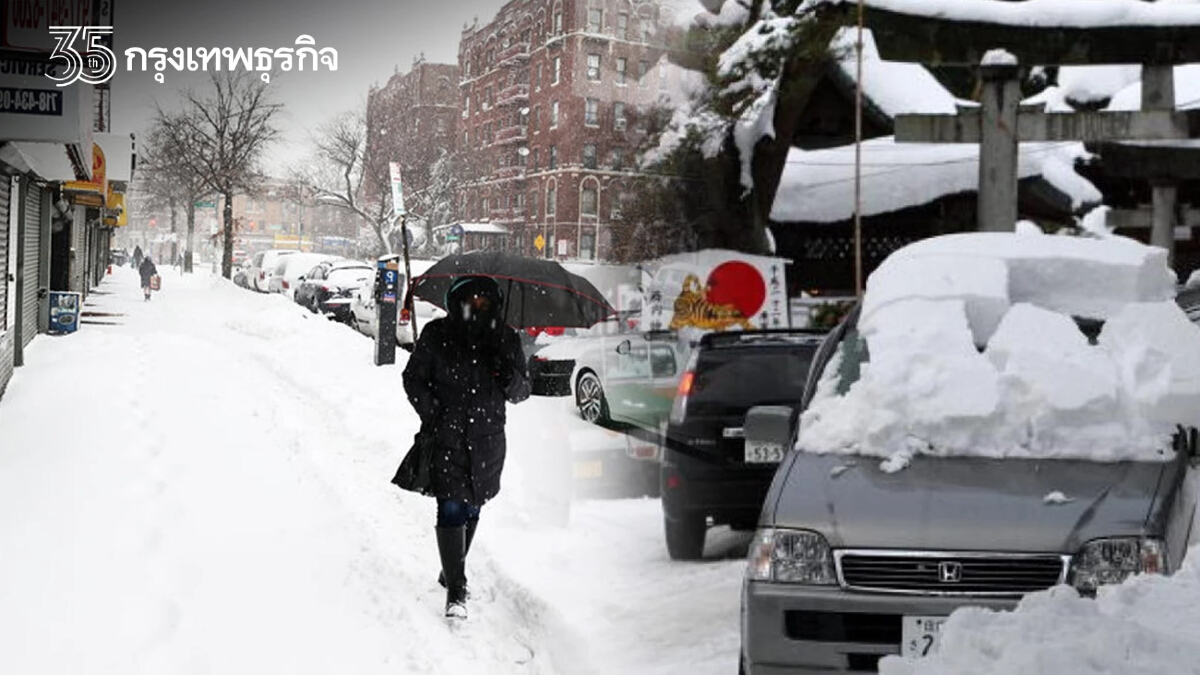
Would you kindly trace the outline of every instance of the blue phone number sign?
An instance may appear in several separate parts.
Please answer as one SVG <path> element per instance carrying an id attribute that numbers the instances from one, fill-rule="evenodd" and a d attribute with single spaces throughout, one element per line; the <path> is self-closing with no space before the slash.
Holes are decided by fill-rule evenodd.
<path id="1" fill-rule="evenodd" d="M 10 113 L 61 116 L 63 112 L 63 91 L 5 87 L 0 87 L 0 113 Z"/>

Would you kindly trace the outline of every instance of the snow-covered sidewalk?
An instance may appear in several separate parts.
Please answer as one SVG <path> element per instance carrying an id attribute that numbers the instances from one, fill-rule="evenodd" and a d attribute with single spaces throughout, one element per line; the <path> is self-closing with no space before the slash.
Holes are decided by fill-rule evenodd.
<path id="1" fill-rule="evenodd" d="M 372 366 L 370 340 L 276 297 L 253 294 L 202 273 L 188 278 L 164 271 L 164 290 L 145 304 L 132 271 L 123 267 L 107 278 L 84 311 L 98 313 L 73 336 L 38 337 L 0 404 L 0 632 L 0 673 L 601 673 L 729 673 L 737 659 L 737 588 L 744 563 L 736 559 L 691 566 L 669 564 L 662 548 L 660 512 L 656 500 L 576 504 L 567 529 L 547 523 L 571 476 L 561 454 L 573 420 L 560 399 L 534 399 L 510 410 L 510 463 L 501 497 L 487 507 L 468 570 L 476 595 L 469 624 L 451 631 L 442 618 L 431 500 L 400 492 L 387 482 L 418 426 L 398 378 L 406 353 L 393 368 Z"/>

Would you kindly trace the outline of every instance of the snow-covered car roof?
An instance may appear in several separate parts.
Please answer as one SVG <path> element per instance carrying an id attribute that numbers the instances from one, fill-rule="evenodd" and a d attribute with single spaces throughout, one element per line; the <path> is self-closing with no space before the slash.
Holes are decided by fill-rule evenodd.
<path id="1" fill-rule="evenodd" d="M 870 277 L 858 321 L 823 374 L 810 408 L 803 413 L 799 446 L 809 451 L 863 454 L 884 457 L 893 469 L 904 467 L 914 454 L 1092 459 L 1106 461 L 1167 459 L 1176 425 L 1200 426 L 1200 331 L 1173 300 L 1176 287 L 1163 250 L 1130 241 L 1003 233 L 975 233 L 939 237 L 914 244 L 895 253 Z"/>

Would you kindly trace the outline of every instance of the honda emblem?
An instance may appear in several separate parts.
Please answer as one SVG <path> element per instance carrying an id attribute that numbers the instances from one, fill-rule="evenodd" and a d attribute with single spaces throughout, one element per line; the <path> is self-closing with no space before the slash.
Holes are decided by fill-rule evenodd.
<path id="1" fill-rule="evenodd" d="M 954 561 L 941 561 L 938 566 L 939 581 L 942 583 L 960 583 L 962 580 L 962 563 Z"/>

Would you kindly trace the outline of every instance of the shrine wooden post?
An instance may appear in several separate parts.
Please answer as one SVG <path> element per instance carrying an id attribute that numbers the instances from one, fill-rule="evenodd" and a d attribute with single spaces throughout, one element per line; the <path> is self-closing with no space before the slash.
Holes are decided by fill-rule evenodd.
<path id="1" fill-rule="evenodd" d="M 979 229 L 1015 229 L 1015 188 L 1018 155 L 1010 149 L 1021 141 L 1077 141 L 1099 143 L 1123 156 L 1137 158 L 1147 152 L 1146 160 L 1133 163 L 1147 172 L 1140 175 L 1151 182 L 1153 195 L 1151 243 L 1172 251 L 1177 220 L 1177 182 L 1193 172 L 1192 163 L 1172 156 L 1174 170 L 1157 170 L 1148 158 L 1164 152 L 1162 146 L 1139 146 L 1121 141 L 1181 140 L 1200 137 L 1200 117 L 1196 111 L 1176 112 L 1174 104 L 1173 65 L 1200 62 L 1200 7 L 1195 8 L 1195 22 L 1150 21 L 1150 25 L 1099 25 L 1081 16 L 1078 25 L 1068 25 L 1073 18 L 1057 18 L 1054 26 L 1027 20 L 1025 3 L 985 2 L 1004 12 L 976 13 L 969 19 L 955 18 L 952 13 L 935 13 L 893 2 L 866 0 L 865 23 L 872 31 L 881 57 L 887 60 L 981 68 L 983 91 L 980 112 L 964 111 L 956 115 L 900 115 L 895 119 L 896 141 L 980 143 Z M 1013 100 L 1019 70 L 1010 63 L 981 65 L 987 50 L 1004 49 L 1020 64 L 1049 66 L 1064 65 L 1141 64 L 1143 69 L 1142 112 L 1045 113 L 1020 111 Z M 847 2 L 828 0 L 834 11 L 847 11 Z M 1179 16 L 1180 5 L 1172 5 L 1170 10 Z"/>

